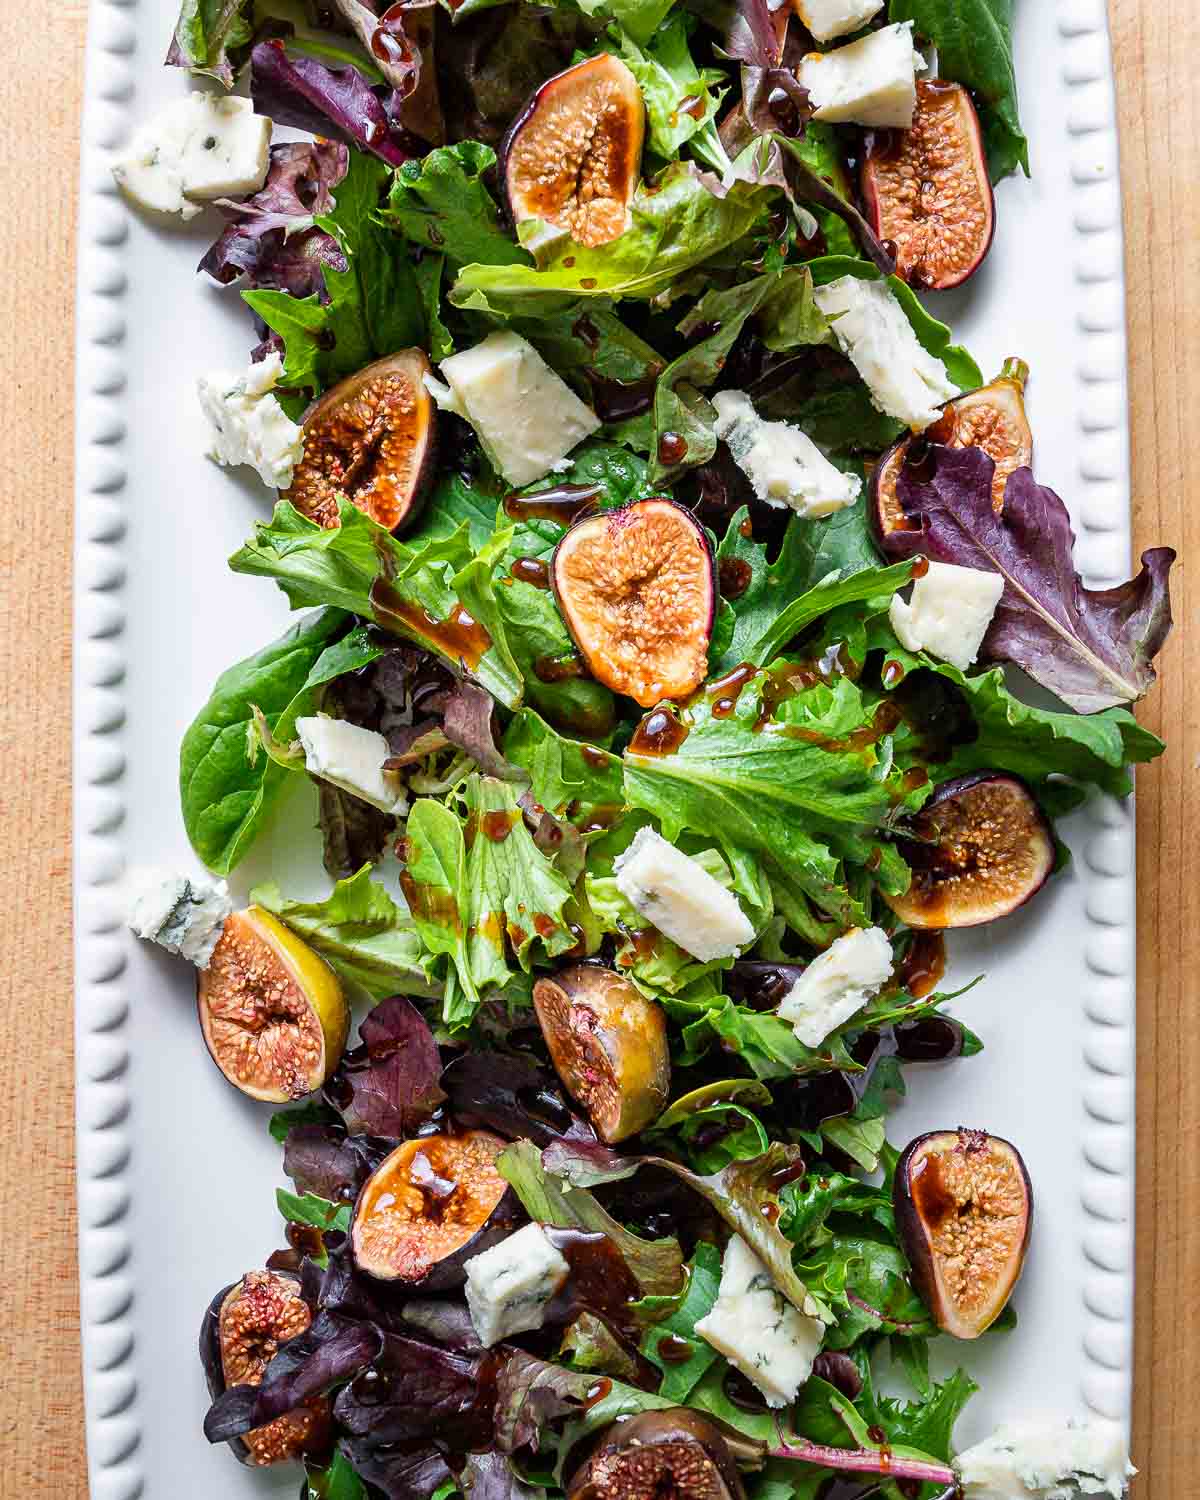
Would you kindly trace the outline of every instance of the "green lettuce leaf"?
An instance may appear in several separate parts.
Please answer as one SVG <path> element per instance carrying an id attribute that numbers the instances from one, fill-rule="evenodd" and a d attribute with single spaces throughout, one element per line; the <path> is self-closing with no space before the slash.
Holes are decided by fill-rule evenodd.
<path id="1" fill-rule="evenodd" d="M 579 7 L 588 16 L 609 18 L 618 22 L 635 41 L 644 45 L 651 39 L 674 4 L 676 0 L 579 0 Z"/>
<path id="2" fill-rule="evenodd" d="M 633 1306 L 632 1312 L 650 1323 L 641 1345 L 641 1352 L 663 1375 L 657 1394 L 677 1404 L 686 1403 L 697 1383 L 720 1356 L 714 1348 L 695 1332 L 695 1324 L 709 1313 L 717 1298 L 721 1271 L 721 1256 L 717 1246 L 700 1241 L 688 1266 L 688 1276 L 682 1297 L 648 1297 Z M 663 1358 L 663 1346 L 670 1348 L 670 1361 Z M 687 1357 L 683 1358 L 682 1342 L 688 1345 Z"/>
<path id="3" fill-rule="evenodd" d="M 251 0 L 182 0 L 182 7 L 177 21 L 167 63 L 186 67 L 191 73 L 214 78 L 227 89 L 232 87 L 237 69 L 253 39 Z"/>
<path id="4" fill-rule="evenodd" d="M 444 254 L 456 264 L 478 261 L 493 266 L 530 264 L 530 256 L 511 238 L 483 176 L 496 165 L 495 151 L 480 142 L 470 140 L 432 150 L 425 157 L 407 162 L 396 170 L 382 215 L 383 222 L 399 231 L 422 248 Z"/>
<path id="5" fill-rule="evenodd" d="M 521 767 L 529 775 L 534 799 L 556 817 L 569 817 L 574 821 L 585 822 L 593 818 L 599 808 L 611 814 L 624 806 L 624 789 L 621 759 L 611 753 L 560 734 L 529 708 L 516 712 L 503 739 L 504 758 Z"/>
<path id="6" fill-rule="evenodd" d="M 731 80 L 722 69 L 696 67 L 688 46 L 690 18 L 678 13 L 655 32 L 643 48 L 628 31 L 613 31 L 622 60 L 630 67 L 642 91 L 647 117 L 647 145 L 650 151 L 668 161 L 676 157 L 684 144 L 714 118 Z M 684 99 L 692 101 L 687 109 L 679 109 Z"/>

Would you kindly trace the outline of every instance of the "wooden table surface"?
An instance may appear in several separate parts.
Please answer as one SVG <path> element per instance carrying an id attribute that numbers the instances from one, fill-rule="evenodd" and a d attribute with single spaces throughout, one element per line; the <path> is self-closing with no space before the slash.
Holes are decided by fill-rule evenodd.
<path id="1" fill-rule="evenodd" d="M 0 676 L 6 686 L 0 738 L 5 773 L 0 784 L 0 1052 L 10 1079 L 0 1153 L 6 1272 L 0 1308 L 0 1500 L 73 1500 L 86 1494 L 78 1345 L 73 1176 L 69 732 L 73 266 L 78 118 L 86 0 L 0 0 L 0 55 L 6 62 L 0 109 L 0 200 L 6 244 L 0 276 L 0 323 L 10 343 L 0 387 L 0 425 L 13 459 L 0 503 Z M 1190 837 L 1200 837 L 1200 680 L 1186 666 L 1186 649 L 1200 649 L 1200 590 L 1191 588 L 1192 559 L 1200 557 L 1200 494 L 1194 445 L 1200 401 L 1200 101 L 1194 68 L 1200 45 L 1199 0 L 1110 0 L 1117 65 L 1127 248 L 1135 550 L 1169 541 L 1184 559 L 1174 579 L 1176 632 L 1163 658 L 1163 679 L 1142 711 L 1144 722 L 1168 740 L 1168 754 L 1138 777 L 1139 1043 L 1137 1362 L 1134 1453 L 1144 1475 L 1134 1491 L 1144 1500 L 1188 1500 L 1196 1493 L 1200 1435 L 1194 1395 L 1200 1334 L 1200 1150 L 1200 884 L 1192 874 Z"/>

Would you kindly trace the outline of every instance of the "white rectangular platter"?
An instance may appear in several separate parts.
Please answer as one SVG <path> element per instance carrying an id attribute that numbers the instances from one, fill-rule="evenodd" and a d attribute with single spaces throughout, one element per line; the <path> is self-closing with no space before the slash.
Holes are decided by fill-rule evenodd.
<path id="1" fill-rule="evenodd" d="M 223 562 L 265 514 L 265 492 L 204 461 L 194 379 L 204 368 L 241 365 L 253 338 L 241 299 L 194 275 L 214 224 L 163 232 L 134 217 L 115 194 L 107 164 L 136 122 L 188 85 L 178 71 L 160 67 L 179 0 L 91 0 L 84 121 L 78 310 L 75 721 L 76 1033 L 81 1302 L 90 1480 L 93 1500 L 206 1500 L 296 1493 L 299 1474 L 250 1473 L 201 1436 L 207 1398 L 195 1346 L 200 1317 L 214 1290 L 261 1261 L 281 1240 L 273 1199 L 281 1153 L 266 1131 L 266 1111 L 227 1087 L 200 1045 L 189 970 L 136 944 L 124 929 L 126 873 L 144 864 L 194 866 L 176 803 L 178 740 L 220 671 L 286 628 L 286 599 L 267 584 L 228 573 Z M 958 1430 L 965 1445 L 1007 1416 L 1089 1410 L 1126 1422 L 1130 1397 L 1133 1167 L 1134 877 L 1131 807 L 1098 798 L 1062 826 L 1075 862 L 1030 909 L 951 944 L 951 979 L 987 974 L 959 1011 L 987 1043 L 983 1055 L 954 1067 L 915 1069 L 891 1138 L 965 1122 L 1019 1142 L 1035 1183 L 1038 1216 L 1014 1334 L 988 1339 L 965 1359 L 983 1386 Z M 1035 175 L 999 186 L 997 244 L 979 276 L 935 306 L 989 374 L 1011 353 L 1028 360 L 1039 478 L 1066 498 L 1078 533 L 1077 560 L 1089 586 L 1128 577 L 1129 519 L 1122 255 L 1113 90 L 1104 0 L 1016 0 L 1017 71 Z M 308 789 L 300 790 L 236 876 L 235 895 L 272 870 L 298 895 L 325 890 Z"/>

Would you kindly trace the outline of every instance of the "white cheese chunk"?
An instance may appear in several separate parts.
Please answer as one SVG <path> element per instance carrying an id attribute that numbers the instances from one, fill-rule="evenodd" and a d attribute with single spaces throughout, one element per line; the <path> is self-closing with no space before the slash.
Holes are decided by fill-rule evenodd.
<path id="1" fill-rule="evenodd" d="M 1072 1500 L 1079 1496 L 1107 1496 L 1120 1500 L 1136 1470 L 1129 1461 L 1124 1434 L 1116 1424 L 1093 1420 L 1039 1418 L 1005 1424 L 980 1443 L 958 1456 L 958 1464 L 966 1500 L 1059 1500 Z"/>
<path id="2" fill-rule="evenodd" d="M 282 371 L 282 358 L 275 352 L 240 375 L 223 372 L 211 373 L 198 381 L 198 398 L 210 428 L 208 454 L 217 463 L 227 466 L 245 465 L 254 468 L 265 484 L 282 490 L 291 486 L 294 467 L 303 459 L 303 429 L 289 419 L 273 392 Z"/>
<path id="3" fill-rule="evenodd" d="M 202 877 L 147 872 L 139 882 L 139 888 L 129 918 L 129 927 L 139 938 L 156 943 L 171 953 L 184 957 L 202 969 L 207 967 L 222 932 L 225 920 L 233 910 L 226 883 Z"/>
<path id="4" fill-rule="evenodd" d="M 798 1039 L 809 1047 L 818 1047 L 831 1032 L 859 1011 L 893 973 L 893 957 L 890 943 L 883 929 L 873 927 L 868 929 L 854 928 L 839 938 L 810 964 L 778 1006 L 778 1016 L 791 1024 Z"/>
<path id="5" fill-rule="evenodd" d="M 870 127 L 910 128 L 916 103 L 916 69 L 925 62 L 913 49 L 912 21 L 889 25 L 860 39 L 824 53 L 811 53 L 802 58 L 798 71 L 800 82 L 809 92 L 816 120 L 830 123 L 851 122 Z"/>
<path id="6" fill-rule="evenodd" d="M 733 390 L 717 393 L 712 400 L 718 414 L 714 433 L 728 444 L 732 458 L 745 473 L 759 499 L 775 508 L 790 508 L 803 517 L 824 517 L 855 502 L 861 492 L 861 480 L 838 470 L 802 430 L 784 421 L 769 421 L 759 417 L 746 393 Z"/>
<path id="7" fill-rule="evenodd" d="M 566 1282 L 570 1266 L 539 1224 L 531 1223 L 466 1262 L 466 1299 L 473 1325 L 482 1345 L 487 1348 L 517 1333 L 535 1330 L 543 1325 L 546 1307 Z"/>
<path id="8" fill-rule="evenodd" d="M 754 939 L 754 928 L 741 909 L 736 897 L 696 861 L 648 827 L 640 828 L 626 851 L 614 861 L 614 873 L 618 890 L 640 915 L 684 950 L 703 963 L 733 955 Z"/>
<path id="9" fill-rule="evenodd" d="M 407 800 L 399 785 L 381 767 L 390 754 L 388 744 L 383 735 L 343 720 L 318 715 L 296 719 L 296 730 L 305 754 L 306 767 L 309 772 L 387 813 L 401 812 L 407 807 Z"/>
<path id="10" fill-rule="evenodd" d="M 771 1407 L 782 1407 L 790 1403 L 809 1377 L 824 1334 L 824 1324 L 798 1311 L 775 1287 L 768 1270 L 740 1236 L 732 1236 L 725 1251 L 717 1300 L 707 1315 L 695 1323 L 695 1330 L 761 1391 Z"/>
<path id="11" fill-rule="evenodd" d="M 920 432 L 938 417 L 940 404 L 958 394 L 941 361 L 922 347 L 904 311 L 886 282 L 845 276 L 814 290 L 814 299 L 821 311 L 830 319 L 840 347 L 857 369 L 878 409 Z"/>
<path id="12" fill-rule="evenodd" d="M 599 418 L 544 361 L 533 346 L 513 332 L 493 332 L 481 343 L 448 358 L 440 365 L 446 386 L 428 376 L 424 381 L 439 407 L 464 417 L 474 428 L 490 460 L 508 482 L 519 487 L 541 478 L 562 463 L 571 450 L 601 426 Z"/>
<path id="13" fill-rule="evenodd" d="M 268 172 L 272 121 L 254 113 L 251 101 L 240 97 L 215 95 L 196 91 L 176 101 L 138 129 L 128 147 L 113 165 L 113 176 L 121 190 L 135 205 L 152 212 L 192 219 L 206 202 L 255 192 L 263 186 Z"/>
<path id="14" fill-rule="evenodd" d="M 884 0 L 792 0 L 792 8 L 817 41 L 826 42 L 859 30 L 883 8 Z"/>
<path id="15" fill-rule="evenodd" d="M 1004 590 L 1004 579 L 1000 574 L 938 562 L 928 562 L 926 572 L 915 580 L 909 603 L 896 594 L 889 605 L 889 618 L 898 640 L 910 651 L 924 650 L 965 672 L 976 659 Z"/>

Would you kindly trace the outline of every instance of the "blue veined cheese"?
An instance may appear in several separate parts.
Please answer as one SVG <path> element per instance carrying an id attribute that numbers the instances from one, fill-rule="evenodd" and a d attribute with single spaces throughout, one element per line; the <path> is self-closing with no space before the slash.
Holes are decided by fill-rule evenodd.
<path id="1" fill-rule="evenodd" d="M 640 828 L 626 851 L 614 861 L 614 874 L 619 891 L 641 916 L 701 963 L 732 956 L 754 939 L 754 929 L 734 895 L 697 862 L 649 827 Z"/>
<path id="2" fill-rule="evenodd" d="M 1082 1496 L 1107 1496 L 1120 1500 L 1136 1470 L 1129 1461 L 1124 1434 L 1116 1424 L 1082 1419 L 1057 1420 L 1038 1418 L 1004 1424 L 986 1439 L 960 1455 L 957 1461 L 966 1500 L 1068 1500 Z"/>
<path id="3" fill-rule="evenodd" d="M 304 449 L 302 428 L 289 419 L 273 392 L 283 371 L 282 359 L 277 352 L 250 367 L 246 374 L 212 373 L 198 380 L 198 397 L 210 430 L 209 456 L 222 466 L 252 466 L 266 485 L 285 490 L 292 484 L 294 467 L 302 461 Z"/>
<path id="4" fill-rule="evenodd" d="M 823 1323 L 798 1311 L 776 1288 L 765 1265 L 740 1236 L 734 1235 L 725 1249 L 717 1300 L 707 1315 L 695 1323 L 695 1330 L 761 1391 L 771 1407 L 782 1407 L 793 1401 L 800 1387 L 808 1380 L 825 1331 Z"/>
<path id="5" fill-rule="evenodd" d="M 855 1015 L 892 975 L 893 957 L 890 941 L 882 928 L 851 929 L 816 958 L 793 985 L 778 1007 L 779 1018 L 791 1024 L 798 1039 L 808 1047 L 818 1047 L 832 1031 Z"/>
<path id="6" fill-rule="evenodd" d="M 883 27 L 854 42 L 823 53 L 807 53 L 797 69 L 800 82 L 809 92 L 815 119 L 829 123 L 851 122 L 866 126 L 909 129 L 916 105 L 916 71 L 925 61 L 913 48 L 913 22 L 908 21 Z"/>
<path id="7" fill-rule="evenodd" d="M 387 741 L 383 735 L 343 720 L 318 715 L 296 719 L 296 731 L 305 755 L 305 767 L 311 774 L 340 788 L 386 813 L 400 813 L 407 809 L 407 799 L 398 782 L 382 769 L 390 753 Z"/>
<path id="8" fill-rule="evenodd" d="M 914 652 L 923 650 L 965 672 L 976 659 L 1005 587 L 1001 574 L 930 561 L 924 574 L 915 579 L 909 603 L 896 594 L 889 605 L 889 621 L 902 645 Z"/>
<path id="9" fill-rule="evenodd" d="M 826 42 L 859 30 L 883 8 L 884 0 L 792 0 L 793 9 L 817 42 Z"/>
<path id="10" fill-rule="evenodd" d="M 509 483 L 519 486 L 529 484 L 561 465 L 571 450 L 600 427 L 600 419 L 546 363 L 532 345 L 513 332 L 494 332 L 479 344 L 446 359 L 439 366 L 446 385 L 427 375 L 424 382 L 439 407 L 464 417 L 475 430 L 489 459 Z"/>
<path id="11" fill-rule="evenodd" d="M 473 1325 L 482 1345 L 487 1348 L 517 1333 L 532 1331 L 542 1327 L 547 1306 L 567 1281 L 569 1264 L 538 1223 L 531 1223 L 465 1262 L 467 1303 Z"/>
<path id="12" fill-rule="evenodd" d="M 129 927 L 139 938 L 156 943 L 171 953 L 184 957 L 202 969 L 207 967 L 227 919 L 233 909 L 226 882 L 200 877 L 154 872 L 143 875 L 129 918 Z"/>
<path id="13" fill-rule="evenodd" d="M 855 502 L 861 491 L 861 479 L 838 470 L 802 430 L 786 422 L 765 420 L 757 414 L 748 395 L 740 390 L 717 392 L 712 401 L 718 414 L 715 435 L 727 443 L 732 457 L 748 478 L 758 499 L 775 508 L 790 508 L 803 517 L 824 517 Z"/>
<path id="14" fill-rule="evenodd" d="M 844 276 L 814 290 L 814 301 L 831 322 L 837 341 L 864 381 L 877 408 L 919 432 L 938 418 L 940 405 L 958 394 L 941 361 L 922 347 L 902 307 L 885 281 Z"/>
<path id="15" fill-rule="evenodd" d="M 250 99 L 196 92 L 172 103 L 137 130 L 127 149 L 112 166 L 113 176 L 123 193 L 137 206 L 158 214 L 194 218 L 207 202 L 254 193 L 263 186 L 268 172 L 272 121 L 254 113 Z"/>

